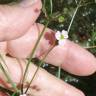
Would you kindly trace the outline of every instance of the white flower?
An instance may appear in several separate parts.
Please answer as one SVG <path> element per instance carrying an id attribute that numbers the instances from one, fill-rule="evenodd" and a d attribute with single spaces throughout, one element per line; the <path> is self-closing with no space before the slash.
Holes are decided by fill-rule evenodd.
<path id="1" fill-rule="evenodd" d="M 55 35 L 55 36 L 58 41 L 59 46 L 60 45 L 64 45 L 65 41 L 68 37 L 68 32 L 64 30 L 61 31 L 63 32 L 57 31 Z"/>
<path id="2" fill-rule="evenodd" d="M 22 96 L 28 96 L 25 94 L 21 94 L 23 95 L 19 95 Z"/>

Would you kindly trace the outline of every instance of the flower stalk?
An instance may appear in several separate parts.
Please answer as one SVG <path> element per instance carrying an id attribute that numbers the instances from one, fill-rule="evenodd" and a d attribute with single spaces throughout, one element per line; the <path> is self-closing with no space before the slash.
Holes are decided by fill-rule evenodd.
<path id="1" fill-rule="evenodd" d="M 21 93 L 23 93 L 23 84 L 28 70 L 32 59 L 34 55 L 35 51 L 36 50 L 41 39 L 45 31 L 45 30 L 49 23 L 49 22 L 48 20 L 40 35 L 38 38 L 38 39 L 33 49 L 29 59 L 27 65 L 25 69 L 24 75 L 22 81 L 22 82 L 21 86 L 22 84 L 21 89 Z"/>
<path id="2" fill-rule="evenodd" d="M 10 76 L 8 75 L 1 62 L 0 63 L 0 67 L 2 71 L 6 77 L 7 79 L 15 90 L 17 92 L 19 92 L 18 88 L 17 88 L 15 83 L 11 80 Z"/>
<path id="3" fill-rule="evenodd" d="M 34 79 L 41 66 L 43 65 L 44 61 L 53 48 L 54 48 L 55 44 L 48 50 L 48 51 L 42 59 L 39 64 L 39 65 L 36 70 L 28 86 L 25 92 L 25 95 L 27 93 L 28 89 L 29 89 L 31 84 L 32 84 L 32 82 Z"/>

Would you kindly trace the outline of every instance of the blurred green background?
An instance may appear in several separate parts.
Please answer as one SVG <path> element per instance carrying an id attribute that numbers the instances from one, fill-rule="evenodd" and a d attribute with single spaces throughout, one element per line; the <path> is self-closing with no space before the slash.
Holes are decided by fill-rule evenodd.
<path id="1" fill-rule="evenodd" d="M 77 43 L 83 47 L 96 46 L 96 0 L 82 0 L 81 5 L 77 12 L 73 23 L 70 30 L 69 35 L 70 38 L 69 39 Z M 63 29 L 67 30 L 73 15 L 75 11 L 78 4 L 79 4 L 80 0 L 42 0 L 43 4 L 44 6 L 45 4 L 46 12 L 47 14 L 50 19 L 53 15 L 54 18 L 48 26 L 54 30 L 63 30 Z M 81 77 L 75 76 L 66 72 L 62 70 L 61 73 L 61 79 L 65 80 L 64 81 L 69 83 L 82 90 L 86 95 L 87 96 L 96 96 L 96 73 L 90 76 L 85 77 Z M 43 67 L 51 73 L 55 75 L 57 75 L 58 69 L 59 68 L 49 65 L 47 65 Z M 37 21 L 44 24 L 45 23 L 47 19 L 43 11 Z M 3 4 L 13 2 L 19 1 L 17 0 L 0 0 L 0 3 Z M 96 55 L 96 48 L 90 48 L 86 49 L 93 53 L 95 57 Z"/>

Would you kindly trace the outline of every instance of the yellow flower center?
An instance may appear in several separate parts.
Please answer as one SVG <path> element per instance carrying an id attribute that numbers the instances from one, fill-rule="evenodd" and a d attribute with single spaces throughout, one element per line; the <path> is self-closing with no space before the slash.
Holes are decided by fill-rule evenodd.
<path id="1" fill-rule="evenodd" d="M 63 40 L 64 39 L 64 35 L 61 34 L 61 35 L 60 39 Z"/>

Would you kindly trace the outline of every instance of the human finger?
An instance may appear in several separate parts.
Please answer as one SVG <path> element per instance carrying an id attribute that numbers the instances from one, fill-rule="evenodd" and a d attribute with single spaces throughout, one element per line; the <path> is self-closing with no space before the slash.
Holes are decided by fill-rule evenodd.
<path id="1" fill-rule="evenodd" d="M 32 3 L 31 1 L 33 0 L 23 0 L 18 4 L 8 5 L 0 5 L 0 41 L 2 41 L 14 39 L 19 37 L 23 35 L 30 27 L 36 20 L 38 17 L 40 13 L 40 11 L 42 7 L 42 5 L 41 0 L 34 0 L 36 2 Z M 25 2 L 27 3 L 24 3 Z"/>
<path id="2" fill-rule="evenodd" d="M 72 86 L 65 83 L 61 80 L 58 79 L 50 74 L 46 71 L 40 68 L 40 69 L 36 75 L 29 89 L 28 93 L 35 96 L 55 96 L 53 95 L 58 96 L 84 96 L 84 94 L 79 90 L 74 87 L 72 87 Z M 8 69 L 10 70 L 10 74 L 11 78 L 14 82 L 16 84 L 19 86 L 20 86 L 20 82 L 22 78 L 23 75 L 22 75 L 25 69 L 27 61 L 25 60 L 18 60 L 20 59 L 16 60 L 15 58 L 6 57 L 5 59 L 7 64 Z M 33 75 L 35 72 L 37 68 L 34 64 L 31 64 L 29 68 L 29 71 L 28 71 L 24 85 L 24 89 L 26 89 L 27 85 L 28 87 L 29 82 L 33 76 Z M 0 76 L 6 83 L 6 79 L 3 78 L 5 78 L 3 73 L 0 70 Z M 10 85 L 8 82 L 8 84 L 10 90 Z"/>
<path id="3" fill-rule="evenodd" d="M 57 46 L 53 48 L 53 49 L 49 54 L 46 59 L 45 62 L 58 66 L 59 66 L 64 69 L 64 70 L 68 72 L 76 75 L 85 76 L 93 74 L 96 70 L 96 58 L 89 52 L 83 48 L 73 42 L 72 42 L 68 40 L 67 39 L 64 45 L 64 46 L 57 45 Z"/>
<path id="4" fill-rule="evenodd" d="M 73 74 L 82 76 L 89 75 L 95 72 L 96 70 L 96 58 L 90 53 L 89 52 L 78 45 L 68 40 L 67 39 L 64 45 L 65 46 L 62 46 L 56 45 L 49 54 L 45 60 L 46 63 L 48 63 L 52 64 L 56 66 L 60 66 L 65 70 Z M 40 24 L 39 23 L 37 27 L 37 24 L 34 24 L 31 28 L 27 33 L 27 34 L 20 38 L 15 40 L 13 40 L 9 42 L 8 43 L 8 52 L 11 56 L 19 58 L 27 58 L 30 54 L 32 50 L 39 35 L 38 35 L 42 30 L 44 27 L 44 26 Z M 38 47 L 35 53 L 35 57 L 38 57 L 40 60 L 44 54 L 42 56 L 41 54 L 48 51 L 54 42 L 55 41 L 54 32 L 52 30 L 48 29 L 46 29 L 46 31 L 41 41 L 40 42 Z M 40 56 L 41 55 L 41 58 Z"/>
<path id="5" fill-rule="evenodd" d="M 21 37 L 17 39 L 13 40 L 7 42 L 7 50 L 8 54 L 9 54 L 14 57 L 21 58 L 28 58 L 29 57 L 36 42 L 40 34 L 40 33 L 42 30 L 44 26 L 41 25 L 37 23 L 36 23 L 34 24 L 33 24 L 26 34 Z M 48 34 L 50 38 L 50 35 L 53 39 L 54 36 L 51 36 L 52 30 L 51 30 L 47 28 L 45 34 L 46 39 L 44 38 L 41 39 L 37 49 L 36 50 L 35 55 L 34 53 L 34 57 L 38 57 L 41 53 L 46 52 L 50 47 L 49 41 L 47 37 Z M 50 39 L 50 43 L 53 43 L 54 42 L 54 38 L 52 41 Z"/>

